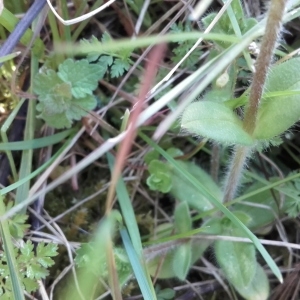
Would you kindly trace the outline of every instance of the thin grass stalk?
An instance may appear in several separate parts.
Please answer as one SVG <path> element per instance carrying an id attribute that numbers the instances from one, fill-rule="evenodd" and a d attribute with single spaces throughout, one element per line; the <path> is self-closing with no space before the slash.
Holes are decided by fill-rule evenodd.
<path id="1" fill-rule="evenodd" d="M 256 71 L 254 75 L 252 84 L 250 90 L 249 103 L 246 109 L 243 124 L 245 131 L 252 135 L 255 129 L 258 111 L 265 83 L 268 70 L 271 64 L 274 52 L 276 48 L 276 43 L 282 26 L 282 22 L 287 0 L 273 0 L 271 3 L 268 15 L 265 33 L 255 67 Z M 233 199 L 239 184 L 243 168 L 250 153 L 250 148 L 238 146 L 234 152 L 231 164 L 227 174 L 227 178 L 225 184 L 224 203 Z"/>

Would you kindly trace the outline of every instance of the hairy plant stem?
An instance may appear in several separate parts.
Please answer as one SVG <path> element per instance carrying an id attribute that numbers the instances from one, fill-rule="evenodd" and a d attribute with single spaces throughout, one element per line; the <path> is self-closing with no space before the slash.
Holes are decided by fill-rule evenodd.
<path id="1" fill-rule="evenodd" d="M 235 146 L 235 151 L 233 155 L 233 158 L 229 167 L 225 184 L 224 196 L 223 200 L 224 203 L 229 201 L 233 199 L 237 189 L 238 189 L 239 184 L 241 175 L 248 156 L 250 152 L 250 148 L 249 147 L 239 146 Z"/>
<path id="2" fill-rule="evenodd" d="M 247 106 L 246 110 L 243 124 L 245 130 L 251 135 L 255 128 L 258 110 L 267 74 L 269 68 L 271 63 L 274 51 L 276 47 L 276 43 L 282 24 L 282 20 L 285 9 L 285 6 L 288 0 L 272 0 L 269 12 L 266 26 L 266 30 L 262 42 L 260 51 L 255 65 L 255 69 L 256 69 L 250 91 L 248 108 Z"/>
<path id="3" fill-rule="evenodd" d="M 252 135 L 255 129 L 259 105 L 263 91 L 268 70 L 270 66 L 275 48 L 276 48 L 276 43 L 282 24 L 282 20 L 286 4 L 289 0 L 272 0 L 271 2 L 267 20 L 265 33 L 262 42 L 260 51 L 255 66 L 256 71 L 254 75 L 249 97 L 249 103 L 246 109 L 243 124 L 245 131 L 251 135 Z M 228 172 L 225 184 L 224 199 L 223 198 L 224 203 L 232 200 L 239 185 L 240 178 L 248 156 L 251 152 L 249 147 L 240 146 L 236 146 Z"/>

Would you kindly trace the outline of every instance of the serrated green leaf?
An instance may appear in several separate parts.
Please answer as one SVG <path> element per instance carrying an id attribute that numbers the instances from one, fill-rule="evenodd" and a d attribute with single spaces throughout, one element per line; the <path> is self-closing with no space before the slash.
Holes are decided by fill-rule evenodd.
<path id="1" fill-rule="evenodd" d="M 107 68 L 113 64 L 113 57 L 111 56 L 106 55 L 102 55 L 99 59 L 98 64 L 104 66 L 106 69 L 107 71 Z"/>
<path id="2" fill-rule="evenodd" d="M 39 96 L 39 102 L 36 108 L 37 110 L 43 114 L 58 114 L 63 112 L 69 108 L 71 104 L 72 97 L 70 84 L 62 82 L 53 86 L 52 87 L 48 86 L 47 95 L 45 95 Z M 44 78 L 45 81 L 48 78 Z"/>
<path id="3" fill-rule="evenodd" d="M 110 35 L 109 35 L 107 31 L 105 31 L 102 36 L 101 41 L 103 43 L 110 42 L 112 39 Z"/>
<path id="4" fill-rule="evenodd" d="M 76 98 L 82 98 L 88 95 L 91 95 L 93 91 L 97 88 L 99 80 L 103 78 L 104 72 L 105 74 L 104 68 L 99 67 L 99 65 L 95 64 L 90 64 L 87 59 L 83 59 L 76 61 L 72 59 L 66 59 L 63 63 L 59 65 L 59 70 L 57 74 L 63 81 L 71 84 L 72 95 Z"/>
<path id="5" fill-rule="evenodd" d="M 9 228 L 11 235 L 15 238 L 23 238 L 25 234 L 25 232 L 30 226 L 29 224 L 25 224 L 28 218 L 28 215 L 19 213 L 13 216 L 13 218 L 8 220 Z"/>
<path id="6" fill-rule="evenodd" d="M 46 257 L 52 257 L 57 255 L 59 253 L 57 252 L 58 246 L 55 244 L 46 244 L 42 242 L 40 243 L 39 243 L 36 249 L 36 253 L 37 257 L 43 256 Z"/>
<path id="7" fill-rule="evenodd" d="M 192 252 L 192 247 L 190 242 L 187 243 L 179 246 L 175 251 L 173 261 L 173 266 L 174 272 L 179 279 L 184 281 L 186 277 L 191 266 Z"/>
<path id="8" fill-rule="evenodd" d="M 232 110 L 231 110 L 222 103 L 218 103 L 209 101 L 199 101 L 191 104 L 186 108 L 182 115 L 181 124 L 182 129 L 194 134 L 209 138 L 221 143 L 228 144 L 236 144 L 249 146 L 253 144 L 252 138 L 243 130 L 242 123 Z"/>
<path id="9" fill-rule="evenodd" d="M 126 71 L 130 68 L 130 64 L 129 63 L 127 60 L 123 60 L 118 58 L 117 57 L 114 61 L 113 65 L 111 67 L 111 76 L 112 78 L 117 77 L 119 77 L 123 75 L 125 71 Z"/>
<path id="10" fill-rule="evenodd" d="M 31 279 L 35 279 L 34 278 L 38 280 L 41 279 L 46 278 L 46 277 L 49 273 L 46 269 L 41 266 L 40 266 L 36 264 L 32 264 L 32 265 L 27 266 L 26 276 Z"/>
<path id="11" fill-rule="evenodd" d="M 34 246 L 32 242 L 31 241 L 27 241 L 24 245 L 24 246 L 20 248 L 21 253 L 25 256 L 25 257 L 30 258 L 34 256 L 33 252 Z"/>
<path id="12" fill-rule="evenodd" d="M 185 233 L 191 230 L 192 228 L 192 222 L 188 205 L 186 201 L 180 203 L 176 206 L 174 216 L 175 226 L 177 230 L 178 233 Z"/>
<path id="13" fill-rule="evenodd" d="M 58 129 L 69 128 L 70 128 L 73 122 L 67 118 L 66 114 L 64 113 L 48 115 L 45 113 L 43 113 L 38 116 L 38 117 L 44 119 L 48 126 L 53 127 Z"/>
<path id="14" fill-rule="evenodd" d="M 73 118 L 76 119 L 75 114 L 75 109 L 79 108 L 83 108 L 81 110 L 81 114 L 80 118 L 82 116 L 82 112 L 83 110 L 87 110 L 87 111 L 92 110 L 96 107 L 97 103 L 95 96 L 91 95 L 90 95 L 85 96 L 85 97 L 77 99 L 73 99 L 72 104 L 73 114 L 74 112 Z M 86 115 L 86 111 L 84 111 L 84 115 Z"/>
<path id="15" fill-rule="evenodd" d="M 30 293 L 31 293 L 37 290 L 39 286 L 37 282 L 30 278 L 26 277 L 22 279 L 22 281 L 24 285 L 27 292 Z"/>
<path id="16" fill-rule="evenodd" d="M 258 139 L 270 139 L 281 134 L 289 128 L 300 119 L 300 97 L 296 93 L 295 95 L 291 95 L 266 98 L 265 100 L 263 97 L 259 108 L 256 126 L 253 136 Z M 265 92 L 288 91 L 300 91 L 300 76 L 299 72 L 300 64 L 300 57 L 296 58 L 293 58 L 281 64 L 272 67 L 267 78 L 265 88 Z"/>
<path id="17" fill-rule="evenodd" d="M 34 79 L 33 92 L 39 96 L 40 96 L 41 100 L 41 101 L 45 101 L 44 98 L 45 97 L 50 93 L 51 89 L 57 85 L 58 84 L 62 84 L 63 82 L 58 76 L 56 72 L 52 70 L 47 70 L 47 72 L 45 73 L 40 73 L 36 75 Z"/>
<path id="18" fill-rule="evenodd" d="M 255 248 L 253 244 L 240 242 L 226 241 L 220 240 L 215 242 L 215 250 L 216 258 L 224 274 L 228 280 L 236 289 L 248 287 L 254 278 L 256 271 L 256 265 L 257 267 Z M 236 237 L 246 237 L 239 229 L 228 226 L 227 230 L 224 231 L 224 234 Z"/>

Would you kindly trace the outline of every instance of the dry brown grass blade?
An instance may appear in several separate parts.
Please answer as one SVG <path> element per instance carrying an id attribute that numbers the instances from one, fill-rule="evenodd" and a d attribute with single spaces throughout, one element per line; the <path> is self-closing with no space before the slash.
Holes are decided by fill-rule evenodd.
<path id="1" fill-rule="evenodd" d="M 111 184 L 108 193 L 106 204 L 106 215 L 110 212 L 112 208 L 113 200 L 115 193 L 115 189 L 118 179 L 125 164 L 128 155 L 131 149 L 134 140 L 136 136 L 136 127 L 139 116 L 143 109 L 145 100 L 148 92 L 150 90 L 156 74 L 157 72 L 157 67 L 164 54 L 166 46 L 162 44 L 154 48 L 154 49 L 149 56 L 149 60 L 146 65 L 145 71 L 139 95 L 135 104 L 132 111 L 129 121 L 128 129 L 125 138 L 121 144 L 116 158 L 116 162 L 112 176 L 111 180 Z"/>

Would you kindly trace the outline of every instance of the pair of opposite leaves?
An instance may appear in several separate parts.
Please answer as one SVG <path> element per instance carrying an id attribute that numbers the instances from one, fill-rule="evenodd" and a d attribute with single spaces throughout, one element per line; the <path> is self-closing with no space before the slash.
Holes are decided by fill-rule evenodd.
<path id="1" fill-rule="evenodd" d="M 300 58 L 293 58 L 283 63 L 273 66 L 270 71 L 267 78 L 262 99 L 259 107 L 256 126 L 252 136 L 249 135 L 243 128 L 242 122 L 234 112 L 225 103 L 216 98 L 211 101 L 204 100 L 191 103 L 185 110 L 182 115 L 181 124 L 182 129 L 194 134 L 212 139 L 218 142 L 226 144 L 237 144 L 251 146 L 255 144 L 255 141 L 268 141 L 284 132 L 300 119 Z"/>

